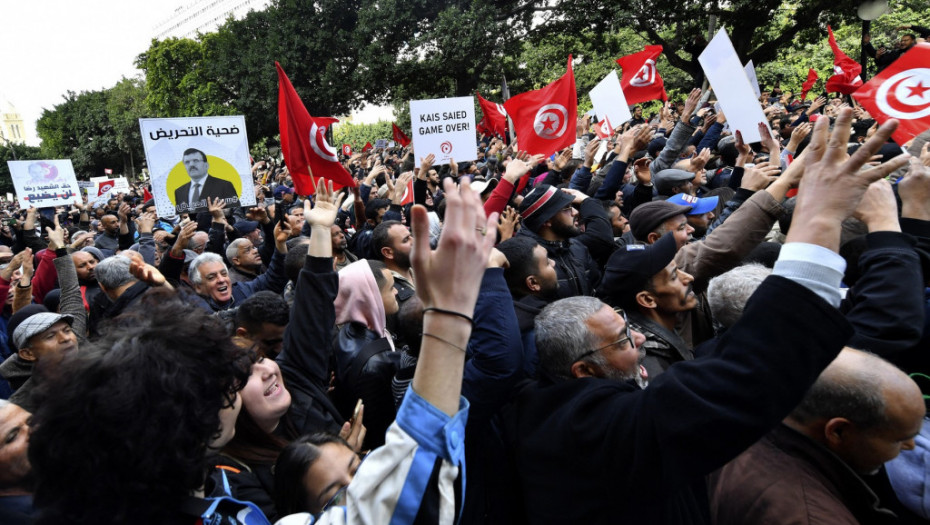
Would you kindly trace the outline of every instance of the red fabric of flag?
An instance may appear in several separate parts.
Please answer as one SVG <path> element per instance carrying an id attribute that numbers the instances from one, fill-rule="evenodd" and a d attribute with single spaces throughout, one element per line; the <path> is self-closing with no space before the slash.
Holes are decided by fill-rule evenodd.
<path id="1" fill-rule="evenodd" d="M 494 134 L 503 137 L 507 135 L 507 113 L 503 105 L 491 102 L 483 98 L 480 93 L 476 92 L 483 115 L 482 121 L 486 129 L 490 130 Z"/>
<path id="2" fill-rule="evenodd" d="M 577 124 L 577 96 L 571 55 L 569 55 L 566 73 L 559 79 L 543 88 L 513 96 L 503 105 L 513 121 L 520 148 L 532 155 L 537 154 L 549 155 L 574 144 Z"/>
<path id="3" fill-rule="evenodd" d="M 837 92 L 845 94 L 851 94 L 863 84 L 860 76 L 861 70 L 861 65 L 857 62 L 846 55 L 838 46 L 833 33 L 832 28 L 828 25 L 829 43 L 834 55 L 834 75 L 829 78 L 826 83 L 826 92 Z"/>
<path id="4" fill-rule="evenodd" d="M 146 202 L 151 200 L 154 198 L 153 196 L 146 187 L 143 187 L 143 198 Z"/>
<path id="5" fill-rule="evenodd" d="M 365 146 L 362 149 L 363 152 L 365 152 L 369 151 L 373 149 L 373 144 L 372 146 L 371 142 L 366 142 Z"/>
<path id="6" fill-rule="evenodd" d="M 644 51 L 622 57 L 616 61 L 622 70 L 621 88 L 628 104 L 634 104 L 659 99 L 667 102 L 667 95 L 664 88 L 664 83 L 656 68 L 656 63 L 663 50 L 662 45 L 650 45 L 644 47 Z"/>
<path id="7" fill-rule="evenodd" d="M 609 138 L 613 133 L 614 131 L 608 119 L 605 115 L 605 119 L 595 124 L 595 131 L 598 138 L 603 139 Z"/>
<path id="8" fill-rule="evenodd" d="M 921 133 L 930 129 L 930 68 L 926 68 L 930 61 L 930 44 L 922 43 L 916 45 L 855 92 L 853 96 L 878 122 L 883 123 L 891 118 L 898 119 L 900 123 L 892 137 L 897 144 L 902 145 Z"/>
<path id="9" fill-rule="evenodd" d="M 819 78 L 815 70 L 809 69 L 808 75 L 806 81 L 802 85 L 802 94 L 801 101 L 805 100 L 808 93 Z"/>
<path id="10" fill-rule="evenodd" d="M 339 120 L 329 117 L 311 117 L 279 63 L 275 62 L 279 81 L 279 90 L 278 111 L 282 153 L 291 175 L 298 195 L 308 195 L 313 193 L 311 174 L 334 181 L 334 188 L 356 185 L 353 178 L 338 160 L 337 153 L 326 141 L 325 134 L 327 127 Z"/>
<path id="11" fill-rule="evenodd" d="M 408 146 L 411 141 L 402 131 L 396 124 L 397 123 L 392 123 L 392 130 L 393 140 L 397 143 L 404 147 Z"/>

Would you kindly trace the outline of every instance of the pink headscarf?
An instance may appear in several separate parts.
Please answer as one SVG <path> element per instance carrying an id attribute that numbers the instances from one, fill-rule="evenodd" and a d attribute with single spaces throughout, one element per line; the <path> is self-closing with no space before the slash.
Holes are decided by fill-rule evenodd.
<path id="1" fill-rule="evenodd" d="M 350 322 L 356 322 L 364 325 L 377 334 L 391 339 L 390 335 L 386 329 L 386 317 L 382 297 L 371 268 L 366 260 L 362 259 L 348 265 L 338 272 L 339 278 L 339 288 L 337 298 L 335 299 L 336 323 L 340 325 Z"/>

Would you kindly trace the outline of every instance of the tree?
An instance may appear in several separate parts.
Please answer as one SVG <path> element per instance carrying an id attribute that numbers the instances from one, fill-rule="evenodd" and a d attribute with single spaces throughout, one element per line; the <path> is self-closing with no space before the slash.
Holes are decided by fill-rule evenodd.
<path id="1" fill-rule="evenodd" d="M 334 147 L 341 148 L 341 144 L 350 144 L 354 151 L 360 151 L 368 141 L 374 145 L 378 139 L 386 139 L 390 140 L 392 136 L 392 131 L 391 122 L 385 121 L 380 121 L 374 124 L 355 124 L 350 122 L 337 124 L 333 129 L 334 143 Z"/>
<path id="2" fill-rule="evenodd" d="M 129 79 L 124 78 L 109 90 L 107 104 L 107 114 L 113 130 L 117 148 L 123 153 L 123 172 L 135 177 L 137 160 L 143 159 L 144 155 L 138 119 L 148 116 L 145 105 L 145 101 L 147 94 L 143 80 L 139 78 Z"/>
<path id="3" fill-rule="evenodd" d="M 37 160 L 44 159 L 40 148 L 22 144 L 8 143 L 0 143 L 0 194 L 3 194 L 4 198 L 6 193 L 15 193 L 15 190 L 7 162 L 15 160 Z"/>

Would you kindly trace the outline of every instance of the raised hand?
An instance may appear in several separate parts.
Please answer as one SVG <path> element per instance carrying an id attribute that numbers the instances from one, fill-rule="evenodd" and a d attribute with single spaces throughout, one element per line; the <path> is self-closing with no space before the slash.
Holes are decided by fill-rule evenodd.
<path id="1" fill-rule="evenodd" d="M 335 223 L 339 208 L 345 196 L 344 194 L 337 196 L 333 189 L 333 182 L 321 178 L 314 181 L 315 203 L 311 206 L 310 198 L 304 201 L 304 219 L 311 227 L 318 226 L 329 228 Z"/>

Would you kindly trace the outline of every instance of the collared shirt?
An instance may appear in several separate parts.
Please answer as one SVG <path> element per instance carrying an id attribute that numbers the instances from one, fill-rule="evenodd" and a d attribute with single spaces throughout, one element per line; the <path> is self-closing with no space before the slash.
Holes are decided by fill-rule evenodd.
<path id="1" fill-rule="evenodd" d="M 199 180 L 191 179 L 191 187 L 189 191 L 188 200 L 189 205 L 193 207 L 196 201 L 201 200 L 200 196 L 202 195 L 203 191 L 203 187 L 207 178 L 207 175 Z M 199 197 L 195 201 L 195 196 Z"/>

